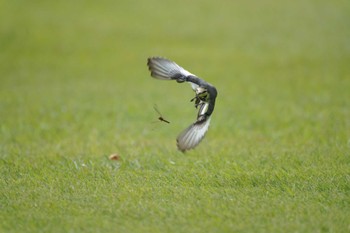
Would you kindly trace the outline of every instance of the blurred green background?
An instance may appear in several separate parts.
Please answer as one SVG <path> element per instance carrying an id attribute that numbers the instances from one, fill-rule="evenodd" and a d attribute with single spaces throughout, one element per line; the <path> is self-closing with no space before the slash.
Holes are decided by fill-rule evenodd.
<path id="1" fill-rule="evenodd" d="M 153 232 L 230 232 L 234 231 L 285 232 L 344 232 L 349 229 L 349 220 L 350 78 L 350 2 L 345 0 L 325 1 L 198 1 L 107 1 L 14 1 L 0 1 L 0 128 L 1 188 L 3 197 L 1 201 L 1 226 L 4 231 L 53 231 L 72 232 L 81 231 L 104 232 L 118 228 L 111 224 L 115 221 L 124 232 L 140 232 L 146 229 Z M 194 95 L 189 85 L 151 79 L 146 64 L 148 56 L 163 56 L 175 61 L 186 69 L 213 84 L 218 90 L 217 102 L 208 134 L 198 148 L 184 155 L 177 151 L 175 137 L 195 119 L 196 111 L 189 101 Z M 84 184 L 78 196 L 90 197 L 80 205 L 71 195 L 66 198 L 67 209 L 60 209 L 60 201 L 66 194 L 63 187 L 68 187 L 74 178 Z M 151 207 L 144 204 L 137 194 L 144 185 L 150 189 L 157 186 L 159 198 L 149 199 Z M 193 203 L 208 207 L 207 212 L 201 210 L 180 218 Z M 152 108 L 156 103 L 163 115 L 171 124 L 154 123 L 158 116 Z M 119 153 L 123 160 L 116 165 L 107 159 L 111 153 Z M 230 196 L 257 200 L 253 203 L 235 199 L 235 203 L 227 204 Z M 52 197 L 56 197 L 57 209 L 44 205 Z M 274 193 L 269 199 L 258 199 L 267 192 Z M 63 213 L 78 220 L 74 222 L 61 217 Z M 90 168 L 80 177 L 80 166 Z M 139 217 L 124 215 L 135 210 Z M 113 208 L 106 212 L 102 209 L 110 203 Z M 304 190 L 312 184 L 322 188 Z M 224 185 L 226 191 L 216 189 L 218 184 Z M 148 185 L 138 179 L 147 176 Z M 94 183 L 87 179 L 99 174 Z M 169 195 L 168 190 L 173 184 L 173 195 Z M 156 206 L 163 201 L 171 206 Z M 284 195 L 292 197 L 283 204 Z M 92 197 L 91 190 L 100 190 Z M 127 204 L 121 204 L 120 199 L 127 200 Z M 58 190 L 49 185 L 53 181 Z M 49 216 L 57 220 L 50 223 Z M 238 216 L 246 216 L 244 221 Z"/>

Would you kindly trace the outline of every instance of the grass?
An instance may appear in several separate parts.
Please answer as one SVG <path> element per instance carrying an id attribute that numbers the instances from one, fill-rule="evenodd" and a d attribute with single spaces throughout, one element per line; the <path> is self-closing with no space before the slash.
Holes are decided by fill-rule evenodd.
<path id="1" fill-rule="evenodd" d="M 53 2 L 31 1 L 9 1 L 0 3 L 0 178 L 0 232 L 346 232 L 350 230 L 350 91 L 350 47 L 349 40 L 350 4 L 346 1 L 233 1 L 219 4 L 208 1 L 173 2 L 169 1 L 87 1 Z M 157 81 L 151 78 L 146 66 L 146 58 L 153 55 L 166 56 L 215 85 L 219 92 L 211 127 L 204 141 L 194 150 L 184 154 L 176 150 L 175 137 L 195 119 L 196 113 L 189 100 L 194 96 L 188 85 Z M 172 124 L 152 123 L 158 117 L 152 108 L 155 103 Z M 121 161 L 109 161 L 108 156 L 113 153 L 119 153 Z"/>

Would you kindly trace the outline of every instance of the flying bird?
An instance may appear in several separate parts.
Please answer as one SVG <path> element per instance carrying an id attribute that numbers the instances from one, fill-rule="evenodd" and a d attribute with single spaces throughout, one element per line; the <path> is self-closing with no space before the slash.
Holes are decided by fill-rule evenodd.
<path id="1" fill-rule="evenodd" d="M 164 80 L 176 80 L 178 83 L 189 82 L 195 93 L 195 97 L 190 102 L 194 101 L 195 107 L 198 109 L 197 120 L 179 134 L 177 138 L 177 146 L 180 151 L 184 152 L 197 146 L 203 139 L 209 127 L 211 116 L 214 110 L 216 97 L 217 97 L 217 91 L 215 87 L 181 67 L 174 62 L 162 57 L 150 57 L 147 64 L 153 78 Z"/>

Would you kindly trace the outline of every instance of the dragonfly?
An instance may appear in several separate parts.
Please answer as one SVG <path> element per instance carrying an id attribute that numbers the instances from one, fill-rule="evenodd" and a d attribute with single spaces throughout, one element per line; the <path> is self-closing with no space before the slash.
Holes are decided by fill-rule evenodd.
<path id="1" fill-rule="evenodd" d="M 158 109 L 156 105 L 153 106 L 155 111 L 159 114 L 158 120 L 160 120 L 162 122 L 168 123 L 169 125 L 170 122 L 168 120 L 164 119 L 162 115 Z"/>

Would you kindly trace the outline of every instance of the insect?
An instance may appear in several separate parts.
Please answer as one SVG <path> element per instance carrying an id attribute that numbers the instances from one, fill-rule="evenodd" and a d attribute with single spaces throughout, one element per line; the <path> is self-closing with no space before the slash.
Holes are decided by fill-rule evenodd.
<path id="1" fill-rule="evenodd" d="M 158 109 L 156 105 L 154 105 L 154 109 L 159 115 L 158 119 L 162 122 L 168 123 L 169 125 L 170 122 L 168 120 L 164 119 L 162 115 Z"/>
<path id="2" fill-rule="evenodd" d="M 201 142 L 209 128 L 211 117 L 214 110 L 217 95 L 217 91 L 215 87 L 209 83 L 186 70 L 172 61 L 161 57 L 149 57 L 147 64 L 152 77 L 161 80 L 174 80 L 178 83 L 189 82 L 192 88 L 195 93 L 195 97 L 190 101 L 194 101 L 196 109 L 198 109 L 197 120 L 189 126 L 178 135 L 177 140 L 177 146 L 180 151 L 184 152 L 194 148 Z M 160 116 L 159 120 L 163 121 L 165 119 Z"/>

